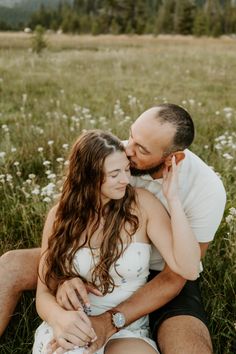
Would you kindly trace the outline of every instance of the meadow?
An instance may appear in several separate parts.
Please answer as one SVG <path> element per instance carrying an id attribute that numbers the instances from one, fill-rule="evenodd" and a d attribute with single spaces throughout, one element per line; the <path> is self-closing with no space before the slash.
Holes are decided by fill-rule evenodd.
<path id="1" fill-rule="evenodd" d="M 130 123 L 146 109 L 158 103 L 170 102 L 182 105 L 192 114 L 196 128 L 196 139 L 191 149 L 217 171 L 225 186 L 228 198 L 224 218 L 204 261 L 204 271 L 201 277 L 201 284 L 204 303 L 209 316 L 209 326 L 213 341 L 215 354 L 233 354 L 236 350 L 235 332 L 236 328 L 236 293 L 236 182 L 236 103 L 235 98 L 236 76 L 236 40 L 228 37 L 218 39 L 158 36 L 81 36 L 47 35 L 48 48 L 39 56 L 31 51 L 31 35 L 16 33 L 0 33 L 0 238 L 0 255 L 13 248 L 34 247 L 40 245 L 41 233 L 46 212 L 55 201 L 59 194 L 64 170 L 67 164 L 68 151 L 75 138 L 85 129 L 99 128 L 111 131 L 123 139 L 128 137 Z M 0 341 L 0 353 L 30 353 L 35 329 L 40 321 L 35 312 L 35 292 L 29 292 L 24 294 L 9 326 Z"/>

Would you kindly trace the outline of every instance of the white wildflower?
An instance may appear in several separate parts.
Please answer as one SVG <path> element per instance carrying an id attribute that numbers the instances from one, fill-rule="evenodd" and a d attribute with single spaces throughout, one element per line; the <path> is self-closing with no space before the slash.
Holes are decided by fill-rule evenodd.
<path id="1" fill-rule="evenodd" d="M 227 224 L 230 224 L 233 219 L 233 216 L 232 215 L 228 215 L 225 219 Z"/>
<path id="2" fill-rule="evenodd" d="M 60 157 L 55 160 L 59 163 L 62 163 L 64 160 L 64 158 Z"/>
<path id="3" fill-rule="evenodd" d="M 40 193 L 40 191 L 38 187 L 37 187 L 33 189 L 31 193 L 34 195 L 39 195 Z"/>
<path id="4" fill-rule="evenodd" d="M 3 127 L 2 128 L 4 132 L 8 133 L 9 131 L 9 129 L 7 125 L 5 124 L 1 126 Z"/>
<path id="5" fill-rule="evenodd" d="M 12 153 L 16 152 L 18 150 L 14 147 L 12 147 L 11 150 Z"/>
<path id="6" fill-rule="evenodd" d="M 12 164 L 16 167 L 19 166 L 20 163 L 17 161 L 16 161 Z"/>
<path id="7" fill-rule="evenodd" d="M 195 104 L 195 100 L 194 99 L 190 99 L 188 100 L 190 104 L 190 105 L 194 105 Z"/>
<path id="8" fill-rule="evenodd" d="M 47 203 L 51 202 L 51 199 L 48 197 L 46 197 L 42 200 Z"/>
<path id="9" fill-rule="evenodd" d="M 51 182 L 49 184 L 41 189 L 41 195 L 44 196 L 52 196 L 54 194 L 55 184 Z"/>
<path id="10" fill-rule="evenodd" d="M 50 174 L 48 174 L 47 177 L 49 179 L 55 179 L 56 178 L 56 174 L 52 173 Z"/>
<path id="11" fill-rule="evenodd" d="M 236 216 L 236 208 L 232 207 L 229 209 L 230 214 L 234 216 Z"/>
<path id="12" fill-rule="evenodd" d="M 27 176 L 31 179 L 35 179 L 36 175 L 31 173 L 32 174 L 30 174 Z"/>
<path id="13" fill-rule="evenodd" d="M 52 163 L 50 161 L 46 160 L 44 161 L 43 162 L 44 167 L 45 166 L 48 166 Z"/>
<path id="14" fill-rule="evenodd" d="M 231 112 L 234 110 L 230 107 L 225 107 L 223 110 L 225 113 Z"/>
<path id="15" fill-rule="evenodd" d="M 2 151 L 1 153 L 0 151 L 0 158 L 4 158 L 6 155 L 6 153 Z"/>
<path id="16" fill-rule="evenodd" d="M 27 100 L 27 94 L 23 94 L 22 97 L 23 104 L 25 104 Z"/>
<path id="17" fill-rule="evenodd" d="M 232 113 L 231 112 L 227 112 L 229 113 L 225 113 L 227 114 L 225 115 L 227 119 L 230 119 L 232 117 Z"/>
<path id="18" fill-rule="evenodd" d="M 40 147 L 36 150 L 38 150 L 38 152 L 43 152 L 43 147 Z"/>
<path id="19" fill-rule="evenodd" d="M 68 144 L 64 144 L 62 145 L 63 149 L 67 150 L 69 146 Z"/>
<path id="20" fill-rule="evenodd" d="M 11 182 L 13 178 L 11 174 L 6 174 L 6 180 L 7 182 Z"/>
<path id="21" fill-rule="evenodd" d="M 49 140 L 48 143 L 49 147 L 50 146 L 54 144 L 54 141 L 53 140 Z"/>
<path id="22" fill-rule="evenodd" d="M 232 160 L 233 158 L 233 156 L 228 153 L 224 153 L 223 156 L 224 158 L 228 160 Z"/>
<path id="23" fill-rule="evenodd" d="M 219 143 L 215 145 L 215 147 L 217 150 L 221 150 L 222 148 L 221 143 L 220 145 Z"/>

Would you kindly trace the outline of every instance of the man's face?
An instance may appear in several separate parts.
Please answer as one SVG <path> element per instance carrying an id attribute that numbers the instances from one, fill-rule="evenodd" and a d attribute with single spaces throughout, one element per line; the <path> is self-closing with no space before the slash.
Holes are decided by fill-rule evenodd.
<path id="1" fill-rule="evenodd" d="M 126 152 L 131 164 L 131 173 L 134 175 L 153 174 L 159 172 L 164 165 L 165 160 L 167 156 L 166 152 L 168 151 L 172 143 L 175 132 L 175 127 L 168 123 L 161 124 L 158 119 L 155 118 L 153 109 L 150 109 L 142 114 L 133 124 L 130 129 L 130 136 L 126 148 Z"/>

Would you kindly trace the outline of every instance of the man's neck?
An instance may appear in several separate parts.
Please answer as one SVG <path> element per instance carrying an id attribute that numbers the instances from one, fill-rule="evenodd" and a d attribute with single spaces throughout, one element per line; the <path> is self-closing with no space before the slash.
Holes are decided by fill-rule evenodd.
<path id="1" fill-rule="evenodd" d="M 154 179 L 158 179 L 163 178 L 163 169 L 161 169 L 161 170 L 152 174 L 151 175 L 152 178 Z"/>

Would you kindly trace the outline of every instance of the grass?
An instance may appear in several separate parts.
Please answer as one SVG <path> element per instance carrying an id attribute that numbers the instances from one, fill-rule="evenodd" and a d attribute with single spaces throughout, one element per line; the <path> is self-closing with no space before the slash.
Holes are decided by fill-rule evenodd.
<path id="1" fill-rule="evenodd" d="M 235 234 L 236 220 L 235 211 L 236 203 L 235 199 L 236 116 L 235 90 L 236 82 L 236 44 L 234 40 L 226 37 L 219 39 L 162 36 L 158 37 L 146 36 L 81 36 L 47 35 L 48 49 L 39 57 L 30 51 L 31 42 L 30 35 L 15 33 L 0 33 L 0 214 L 0 254 L 12 248 L 39 246 L 44 216 L 59 191 L 63 171 L 66 161 L 68 148 L 83 129 L 97 128 L 110 129 L 122 139 L 128 136 L 130 123 L 144 110 L 156 104 L 167 101 L 183 105 L 193 116 L 197 133 L 192 149 L 219 173 L 227 190 L 227 205 L 224 218 L 204 261 L 205 268 L 201 283 L 205 305 L 210 318 L 210 329 L 216 354 L 233 354 L 235 350 L 235 274 L 236 245 Z M 31 353 L 33 333 L 39 322 L 34 309 L 34 293 L 26 293 L 23 297 L 5 334 L 0 341 L 0 353 Z"/>

